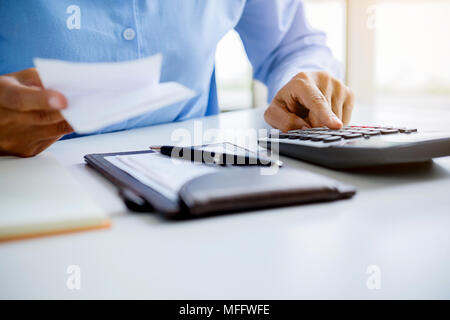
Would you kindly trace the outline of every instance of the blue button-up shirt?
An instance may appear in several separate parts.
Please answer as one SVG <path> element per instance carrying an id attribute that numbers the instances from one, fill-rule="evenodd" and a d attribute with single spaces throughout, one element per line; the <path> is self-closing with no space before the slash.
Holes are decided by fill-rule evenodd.
<path id="1" fill-rule="evenodd" d="M 254 76 L 269 87 L 269 100 L 296 73 L 307 70 L 327 70 L 339 76 L 339 67 L 325 43 L 325 34 L 311 28 L 305 19 L 303 3 L 297 0 L 96 0 L 0 0 L 0 75 L 33 67 L 32 58 L 37 57 L 86 62 L 117 61 L 131 60 L 159 53 L 164 54 L 161 81 L 177 81 L 194 90 L 198 95 L 188 101 L 171 105 L 109 127 L 100 132 L 106 132 L 188 119 L 218 113 L 218 108 L 214 72 L 214 61 L 216 45 L 225 34 L 234 28 L 240 35 L 254 71 Z"/>

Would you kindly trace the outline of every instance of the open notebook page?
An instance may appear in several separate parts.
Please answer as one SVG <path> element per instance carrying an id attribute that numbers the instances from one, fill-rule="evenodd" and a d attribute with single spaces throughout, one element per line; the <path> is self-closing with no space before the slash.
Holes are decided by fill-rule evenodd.
<path id="1" fill-rule="evenodd" d="M 150 153 L 114 156 L 106 157 L 105 159 L 120 169 L 126 172 L 142 183 L 157 191 L 169 199 L 175 201 L 178 199 L 178 193 L 182 186 L 190 180 L 200 176 L 216 172 L 219 168 L 189 161 L 179 159 L 175 159 L 156 153 Z"/>

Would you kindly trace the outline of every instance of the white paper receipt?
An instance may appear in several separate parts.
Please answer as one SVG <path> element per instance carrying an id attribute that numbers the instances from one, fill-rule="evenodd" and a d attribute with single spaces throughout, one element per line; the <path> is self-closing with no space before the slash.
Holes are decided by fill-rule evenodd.
<path id="1" fill-rule="evenodd" d="M 217 167 L 200 164 L 185 160 L 172 158 L 156 153 L 142 153 L 144 154 L 125 155 L 105 157 L 105 159 L 120 169 L 126 172 L 139 181 L 162 194 L 167 198 L 173 200 L 177 200 L 179 191 L 184 184 L 190 180 L 219 170 Z"/>
<path id="2" fill-rule="evenodd" d="M 83 63 L 35 58 L 34 63 L 45 88 L 56 90 L 64 94 L 68 100 L 68 108 L 61 112 L 77 133 L 90 133 L 108 126 L 165 106 L 192 98 L 195 92 L 178 83 L 174 82 L 160 83 L 160 78 L 162 62 L 162 55 L 158 54 L 144 59 L 123 62 L 103 63 Z"/>

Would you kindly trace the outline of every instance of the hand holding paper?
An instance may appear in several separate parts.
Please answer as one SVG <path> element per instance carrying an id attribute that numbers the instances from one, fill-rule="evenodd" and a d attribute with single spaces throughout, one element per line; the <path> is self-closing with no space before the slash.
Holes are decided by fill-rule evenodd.
<path id="1" fill-rule="evenodd" d="M 68 101 L 68 108 L 62 111 L 63 115 L 77 133 L 88 133 L 165 106 L 191 98 L 195 95 L 193 91 L 178 83 L 174 82 L 159 83 L 162 63 L 162 56 L 158 54 L 147 58 L 132 61 L 109 63 L 76 63 L 54 60 L 35 58 L 34 62 L 44 87 L 59 91 L 65 95 Z"/>

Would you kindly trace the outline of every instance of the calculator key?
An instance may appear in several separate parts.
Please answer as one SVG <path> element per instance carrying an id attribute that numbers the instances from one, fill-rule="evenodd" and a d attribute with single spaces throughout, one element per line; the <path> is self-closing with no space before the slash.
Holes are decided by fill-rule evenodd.
<path id="1" fill-rule="evenodd" d="M 418 132 L 418 130 L 416 129 L 409 129 L 403 128 L 398 130 L 402 133 L 411 133 Z"/>
<path id="2" fill-rule="evenodd" d="M 318 136 L 311 137 L 311 141 L 321 141 L 332 137 L 334 136 L 328 135 L 316 135 Z"/>
<path id="3" fill-rule="evenodd" d="M 323 140 L 323 137 L 325 136 L 317 134 L 312 134 L 314 135 L 309 135 L 309 140 L 314 141 L 319 141 Z"/>
<path id="4" fill-rule="evenodd" d="M 296 129 L 298 130 L 294 130 L 288 131 L 289 134 L 294 133 L 301 133 L 305 131 L 301 129 Z"/>
<path id="5" fill-rule="evenodd" d="M 345 135 L 349 134 L 349 132 L 337 131 L 335 132 L 330 132 L 329 131 L 330 135 L 341 137 Z"/>
<path id="6" fill-rule="evenodd" d="M 354 133 L 352 134 L 348 134 L 343 136 L 344 139 L 350 139 L 359 138 L 363 136 L 362 134 L 358 133 Z"/>
<path id="7" fill-rule="evenodd" d="M 281 133 L 279 134 L 272 134 L 268 137 L 270 138 L 277 139 L 285 139 L 289 137 L 289 135 L 287 134 Z"/>
<path id="8" fill-rule="evenodd" d="M 399 130 L 395 129 L 382 129 L 381 132 L 381 134 L 392 134 L 399 133 Z"/>
<path id="9" fill-rule="evenodd" d="M 343 136 L 353 134 L 362 134 L 362 131 L 354 130 L 347 130 Z"/>
<path id="10" fill-rule="evenodd" d="M 331 137 L 324 139 L 323 142 L 326 143 L 334 142 L 342 140 L 341 139 L 341 137 L 337 136 L 331 136 Z"/>
<path id="11" fill-rule="evenodd" d="M 379 135 L 382 133 L 379 131 L 361 131 L 360 133 L 364 134 L 362 135 L 373 136 Z"/>

